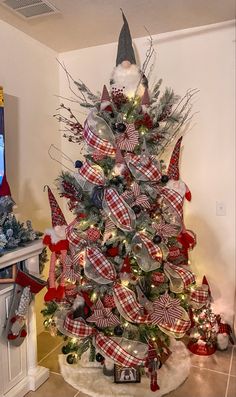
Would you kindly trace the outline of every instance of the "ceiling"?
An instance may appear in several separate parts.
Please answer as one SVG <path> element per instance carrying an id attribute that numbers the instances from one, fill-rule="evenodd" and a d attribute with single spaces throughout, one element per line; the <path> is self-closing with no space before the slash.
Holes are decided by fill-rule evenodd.
<path id="1" fill-rule="evenodd" d="M 171 31 L 216 23 L 234 19 L 235 17 L 235 0 L 49 0 L 61 13 L 40 17 L 26 21 L 1 5 L 0 6 L 0 19 L 10 24 L 51 48 L 59 52 L 63 52 L 75 49 L 84 48 L 117 41 L 122 22 L 121 14 L 119 9 L 122 8 L 129 22 L 131 33 L 133 38 L 147 36 L 146 27 L 151 35 Z"/>

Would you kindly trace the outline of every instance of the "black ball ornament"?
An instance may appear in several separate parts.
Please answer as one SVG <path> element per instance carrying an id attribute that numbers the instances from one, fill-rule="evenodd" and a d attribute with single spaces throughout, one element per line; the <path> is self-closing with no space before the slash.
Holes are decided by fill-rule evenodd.
<path id="1" fill-rule="evenodd" d="M 114 334 L 117 336 L 122 336 L 123 334 L 123 328 L 121 326 L 117 325 L 114 329 Z"/>
<path id="2" fill-rule="evenodd" d="M 157 234 L 153 237 L 153 241 L 155 244 L 159 244 L 162 240 L 161 236 Z"/>
<path id="3" fill-rule="evenodd" d="M 126 128 L 126 125 L 123 123 L 118 123 L 116 126 L 116 130 L 120 133 L 121 133 L 125 132 Z"/>
<path id="4" fill-rule="evenodd" d="M 76 168 L 80 169 L 83 165 L 83 162 L 79 160 L 76 160 L 75 164 L 75 168 Z"/>
<path id="5" fill-rule="evenodd" d="M 141 207 L 138 205 L 134 205 L 132 208 L 134 212 L 134 213 L 138 215 L 141 211 Z"/>
<path id="6" fill-rule="evenodd" d="M 102 204 L 104 193 L 104 187 L 102 186 L 95 186 L 92 193 L 92 201 L 95 206 L 100 209 L 103 209 Z"/>
<path id="7" fill-rule="evenodd" d="M 161 180 L 162 183 L 166 183 L 170 180 L 169 179 L 168 175 L 162 175 Z"/>
<path id="8" fill-rule="evenodd" d="M 101 363 L 102 362 L 104 361 L 104 357 L 99 353 L 97 353 L 95 357 L 97 362 Z"/>
<path id="9" fill-rule="evenodd" d="M 74 354 L 69 354 L 66 359 L 66 360 L 68 364 L 72 364 L 75 363 L 76 359 Z"/>
<path id="10" fill-rule="evenodd" d="M 65 355 L 69 353 L 70 352 L 70 348 L 66 345 L 67 346 L 63 346 L 61 350 L 64 355 L 65 353 Z"/>

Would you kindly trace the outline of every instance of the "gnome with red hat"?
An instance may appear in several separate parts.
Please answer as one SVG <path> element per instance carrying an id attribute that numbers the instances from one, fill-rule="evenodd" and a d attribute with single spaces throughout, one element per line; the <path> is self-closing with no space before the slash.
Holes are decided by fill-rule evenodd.
<path id="1" fill-rule="evenodd" d="M 44 235 L 43 239 L 43 243 L 50 249 L 51 253 L 49 273 L 49 287 L 47 292 L 44 297 L 44 301 L 50 301 L 56 299 L 62 299 L 65 293 L 64 280 L 65 261 L 69 247 L 69 242 L 66 237 L 65 230 L 67 226 L 67 223 L 63 214 L 50 188 L 47 185 L 49 203 L 51 208 L 52 228 L 46 229 Z M 62 275 L 60 280 L 60 284 L 56 290 L 55 273 L 56 261 L 58 257 L 62 263 L 63 269 Z"/>
<path id="2" fill-rule="evenodd" d="M 179 170 L 179 160 L 182 137 L 180 137 L 177 142 L 174 148 L 171 156 L 170 163 L 168 168 L 167 175 L 162 176 L 162 181 L 166 182 L 166 184 L 162 190 L 162 194 L 165 200 L 172 209 L 178 220 L 182 228 L 182 230 L 178 238 L 179 241 L 186 250 L 195 246 L 196 242 L 196 238 L 194 233 L 190 230 L 186 230 L 184 225 L 183 218 L 183 209 L 184 197 L 189 201 L 191 200 L 191 193 L 186 184 L 180 179 Z"/>
<path id="3" fill-rule="evenodd" d="M 9 185 L 7 181 L 6 175 L 4 174 L 1 185 L 0 186 L 0 215 L 6 213 L 11 213 L 14 205 L 15 203 L 11 196 L 11 193 Z"/>

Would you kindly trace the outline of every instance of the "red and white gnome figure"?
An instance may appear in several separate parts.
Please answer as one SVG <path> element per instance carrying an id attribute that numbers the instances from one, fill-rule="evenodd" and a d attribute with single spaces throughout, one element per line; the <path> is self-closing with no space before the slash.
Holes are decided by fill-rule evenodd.
<path id="1" fill-rule="evenodd" d="M 167 173 L 168 181 L 162 191 L 164 197 L 168 203 L 173 209 L 179 220 L 182 229 L 178 239 L 182 246 L 187 250 L 194 247 L 196 243 L 196 238 L 194 233 L 190 230 L 186 230 L 183 221 L 183 211 L 184 197 L 189 201 L 191 200 L 191 193 L 186 184 L 180 179 L 179 168 L 179 160 L 182 137 L 180 137 L 177 142 L 173 150 L 170 161 Z"/>
<path id="2" fill-rule="evenodd" d="M 12 198 L 10 188 L 6 178 L 6 174 L 4 174 L 1 185 L 0 186 L 0 214 L 9 213 L 11 213 L 14 205 L 15 203 Z"/>
<path id="3" fill-rule="evenodd" d="M 44 301 L 50 301 L 56 299 L 60 300 L 64 297 L 65 291 L 65 283 L 64 276 L 66 264 L 65 265 L 66 260 L 67 252 L 69 248 L 69 242 L 66 237 L 65 230 L 67 226 L 67 223 L 63 214 L 50 188 L 46 186 L 48 190 L 48 197 L 51 209 L 52 227 L 53 228 L 47 229 L 46 228 L 43 239 L 43 243 L 50 249 L 51 253 L 49 273 L 49 287 L 47 292 L 44 297 Z M 60 280 L 60 284 L 56 290 L 55 270 L 57 257 L 61 262 L 63 269 L 62 274 Z"/>
<path id="4" fill-rule="evenodd" d="M 134 51 L 132 44 L 132 40 L 130 32 L 128 23 L 122 11 L 123 20 L 124 22 L 120 33 L 118 45 L 118 49 L 116 61 L 116 66 L 113 71 L 110 82 L 112 89 L 112 93 L 115 95 L 123 94 L 129 98 L 133 98 L 136 94 L 141 97 L 142 97 L 144 93 L 145 87 L 148 83 L 146 78 L 138 66 L 137 67 Z"/>

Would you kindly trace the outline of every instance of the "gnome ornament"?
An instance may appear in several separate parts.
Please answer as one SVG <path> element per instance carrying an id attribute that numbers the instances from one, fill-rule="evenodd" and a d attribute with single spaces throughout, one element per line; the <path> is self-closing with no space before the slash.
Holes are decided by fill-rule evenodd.
<path id="1" fill-rule="evenodd" d="M 140 68 L 136 65 L 136 61 L 134 51 L 132 44 L 132 40 L 130 32 L 128 23 L 125 16 L 122 11 L 123 22 L 124 20 L 123 26 L 120 33 L 118 45 L 118 49 L 116 62 L 116 66 L 113 71 L 110 82 L 113 94 L 123 92 L 123 94 L 129 98 L 132 98 L 136 95 L 142 97 L 146 86 L 148 85 L 147 80 Z"/>
<path id="2" fill-rule="evenodd" d="M 66 260 L 67 252 L 69 248 L 69 242 L 66 237 L 65 230 L 67 226 L 67 223 L 63 214 L 50 188 L 47 185 L 49 203 L 51 208 L 52 228 L 46 229 L 44 235 L 43 239 L 43 243 L 50 249 L 51 253 L 49 272 L 49 287 L 47 292 L 44 297 L 45 302 L 57 299 L 63 299 L 65 292 L 65 283 L 64 276 L 66 268 Z M 56 261 L 58 257 L 61 262 L 63 269 L 60 281 L 60 285 L 56 289 L 55 274 Z"/>
<path id="3" fill-rule="evenodd" d="M 9 185 L 7 181 L 6 174 L 4 174 L 1 185 L 0 186 L 0 216 L 4 214 L 5 213 L 11 213 L 15 204 L 15 203 L 11 196 L 11 193 Z"/>

